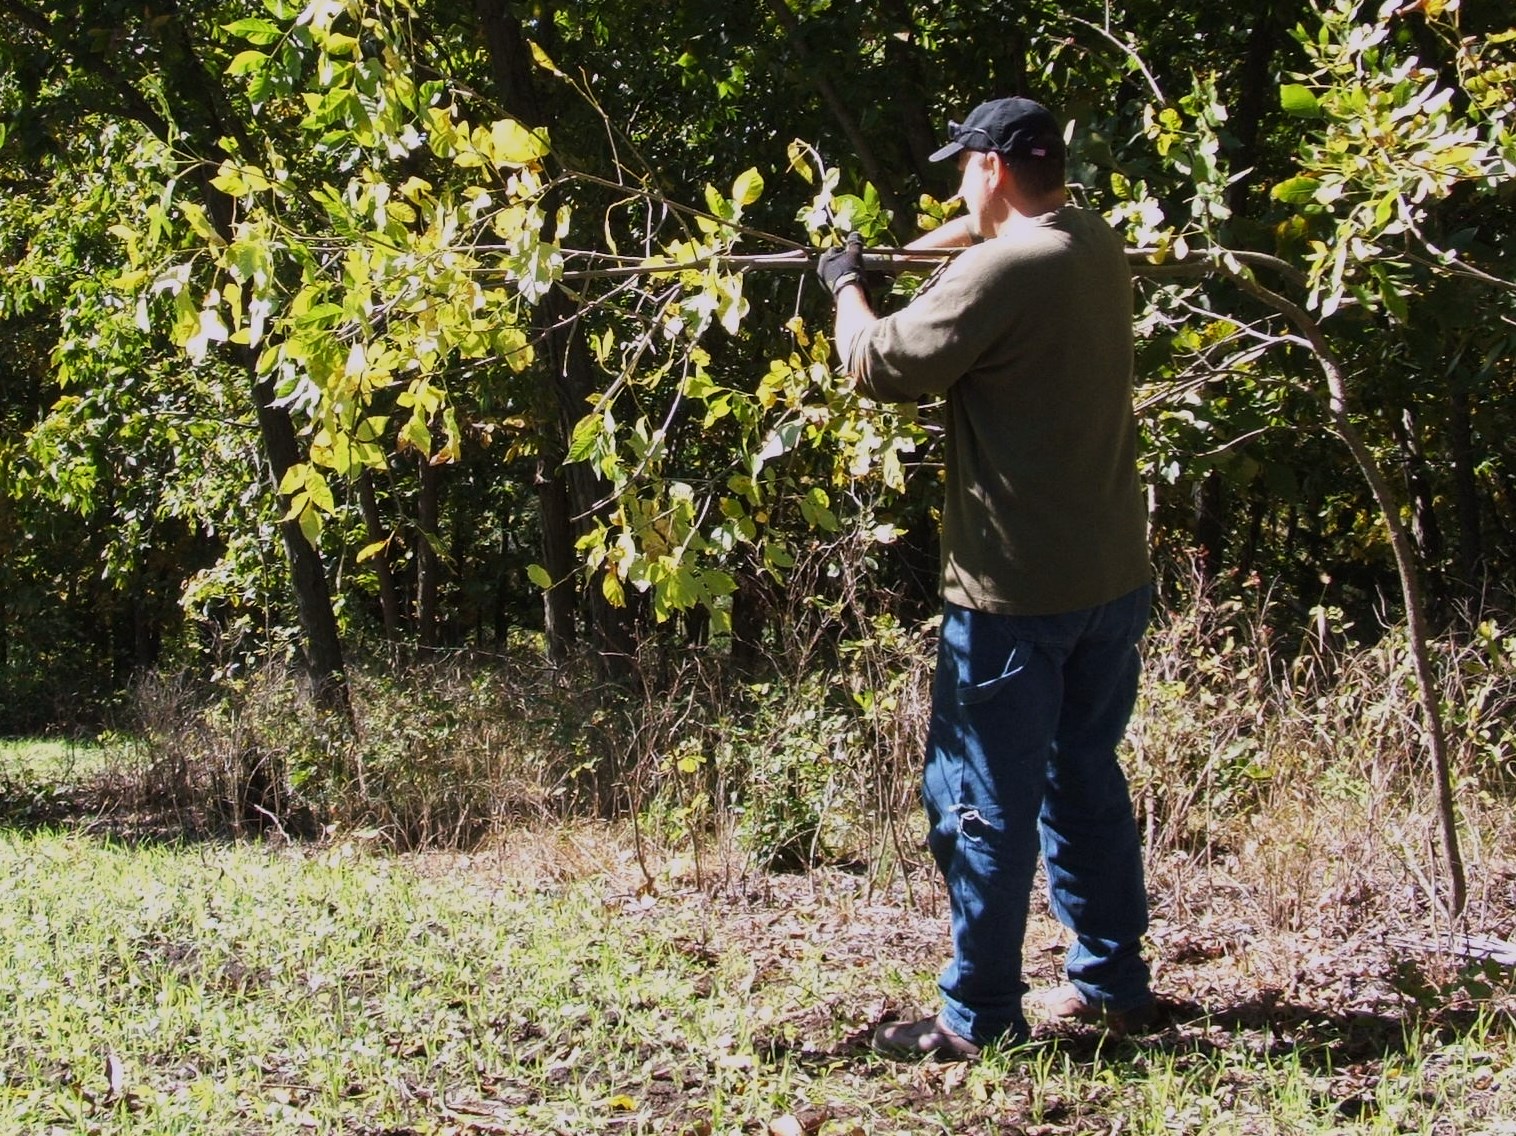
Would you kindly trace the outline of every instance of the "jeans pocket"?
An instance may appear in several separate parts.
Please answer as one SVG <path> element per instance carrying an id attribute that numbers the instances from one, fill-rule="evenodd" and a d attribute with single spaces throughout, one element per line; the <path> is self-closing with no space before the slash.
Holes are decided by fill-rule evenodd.
<path id="1" fill-rule="evenodd" d="M 1014 642 L 997 665 L 992 665 L 981 671 L 976 664 L 979 660 L 970 660 L 971 673 L 969 682 L 958 686 L 956 690 L 956 700 L 960 706 L 971 706 L 989 701 L 1023 670 L 1025 665 L 1021 660 L 1023 649 L 1021 642 Z M 980 680 L 977 675 L 988 672 L 993 676 Z"/>

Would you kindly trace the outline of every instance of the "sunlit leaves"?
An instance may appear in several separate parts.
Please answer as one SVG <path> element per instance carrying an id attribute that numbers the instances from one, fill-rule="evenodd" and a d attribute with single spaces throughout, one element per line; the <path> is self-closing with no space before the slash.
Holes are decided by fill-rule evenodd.
<path id="1" fill-rule="evenodd" d="M 279 403 L 302 418 L 309 437 L 309 482 L 284 489 L 290 513 L 313 540 L 336 499 L 318 489 L 317 476 L 347 477 L 384 464 L 388 453 L 413 451 L 434 462 L 456 459 L 463 433 L 439 377 L 461 360 L 497 360 L 511 374 L 525 371 L 536 355 L 523 321 L 562 272 L 556 241 L 567 228 L 566 212 L 553 219 L 557 232 L 546 237 L 540 165 L 550 146 L 545 135 L 509 118 L 472 126 L 433 82 L 419 89 L 405 68 L 383 65 L 402 51 L 357 0 L 326 0 L 300 9 L 271 6 L 270 16 L 237 20 L 221 28 L 226 37 L 255 45 L 231 58 L 227 76 L 243 82 L 254 105 L 286 98 L 306 139 L 276 141 L 272 132 L 255 140 L 267 153 L 248 154 L 234 141 L 211 184 L 241 204 L 230 243 L 196 201 L 175 202 L 197 251 L 160 269 L 153 289 L 173 297 L 173 339 L 198 363 L 222 342 L 258 348 L 257 370 L 271 379 Z M 349 168 L 339 176 L 302 184 L 276 147 L 293 145 Z M 454 172 L 439 179 L 412 175 L 391 181 L 384 167 L 424 146 Z M 295 227 L 300 196 L 320 211 Z M 481 250 L 478 238 L 488 230 L 503 242 L 493 251 Z M 376 404 L 395 407 L 394 416 L 371 411 Z"/>
<path id="2" fill-rule="evenodd" d="M 1323 188 L 1321 180 L 1311 177 L 1299 176 L 1274 184 L 1270 194 L 1277 200 L 1293 205 L 1307 205 L 1317 201 L 1317 194 Z"/>
<path id="3" fill-rule="evenodd" d="M 268 20 L 260 18 L 244 18 L 225 25 L 223 29 L 228 35 L 259 45 L 268 45 L 277 42 L 284 34 L 280 26 Z"/>
<path id="4" fill-rule="evenodd" d="M 546 139 L 542 133 L 530 130 L 515 120 L 506 119 L 495 122 L 487 130 L 482 127 L 476 128 L 471 137 L 472 146 L 484 159 L 502 167 L 522 167 L 541 160 L 549 151 Z"/>
<path id="5" fill-rule="evenodd" d="M 1281 87 L 1280 95 L 1282 108 L 1293 116 L 1313 119 L 1321 117 L 1322 112 L 1320 102 L 1307 86 L 1299 84 L 1286 84 Z"/>
<path id="6" fill-rule="evenodd" d="M 1410 252 L 1434 263 L 1454 260 L 1453 250 L 1439 246 L 1425 226 L 1426 211 L 1460 184 L 1493 185 L 1497 180 L 1516 178 L 1516 153 L 1512 153 L 1511 122 L 1501 117 L 1462 113 L 1442 74 L 1409 55 L 1397 59 L 1389 35 L 1389 16 L 1372 23 L 1361 21 L 1355 4 L 1341 0 L 1323 13 L 1319 31 L 1296 31 L 1314 69 L 1299 82 L 1281 88 L 1281 105 L 1290 114 L 1321 123 L 1300 149 L 1300 173 L 1273 186 L 1274 199 L 1330 217 L 1331 237 L 1314 242 L 1310 266 L 1311 302 L 1326 317 L 1348 302 L 1384 310 L 1399 321 L 1408 318 Z M 1454 14 L 1452 8 L 1422 6 L 1428 18 Z"/>

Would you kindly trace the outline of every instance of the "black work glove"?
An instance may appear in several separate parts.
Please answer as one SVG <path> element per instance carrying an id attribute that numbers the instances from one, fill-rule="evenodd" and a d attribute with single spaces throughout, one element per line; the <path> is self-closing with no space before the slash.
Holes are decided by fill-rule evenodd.
<path id="1" fill-rule="evenodd" d="M 848 236 L 846 244 L 841 248 L 830 249 L 822 254 L 817 263 L 816 272 L 834 297 L 846 286 L 855 284 L 867 291 L 864 276 L 863 247 L 861 234 L 855 231 Z"/>

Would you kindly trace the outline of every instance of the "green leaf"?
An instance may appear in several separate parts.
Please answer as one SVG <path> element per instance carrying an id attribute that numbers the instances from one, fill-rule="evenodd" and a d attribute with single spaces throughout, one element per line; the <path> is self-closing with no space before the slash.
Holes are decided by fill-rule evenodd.
<path id="1" fill-rule="evenodd" d="M 308 543 L 313 547 L 318 546 L 319 540 L 323 525 L 322 515 L 315 508 L 307 507 L 301 513 L 299 517 L 299 526 Z"/>
<path id="2" fill-rule="evenodd" d="M 535 41 L 529 41 L 529 45 L 535 64 L 541 68 L 548 71 L 557 77 L 563 78 L 564 74 L 557 66 L 542 47 Z"/>
<path id="3" fill-rule="evenodd" d="M 1282 108 L 1287 113 L 1302 118 L 1320 118 L 1322 114 L 1319 100 L 1311 90 L 1300 84 L 1287 84 L 1281 87 L 1280 95 Z"/>
<path id="4" fill-rule="evenodd" d="M 258 72 L 269 57 L 264 53 L 253 49 L 249 49 L 238 53 L 227 67 L 226 74 L 233 76 Z"/>
<path id="5" fill-rule="evenodd" d="M 423 419 L 414 415 L 401 429 L 399 433 L 399 441 L 412 448 L 423 455 L 429 455 L 431 451 L 431 433 Z"/>
<path id="6" fill-rule="evenodd" d="M 790 143 L 787 151 L 790 162 L 790 168 L 800 175 L 807 184 L 815 184 L 815 174 L 808 159 L 808 147 L 803 143 L 797 140 Z"/>
<path id="7" fill-rule="evenodd" d="M 311 465 L 307 465 L 304 486 L 312 505 L 316 508 L 329 513 L 335 510 L 334 497 L 328 482 L 322 474 Z"/>
<path id="8" fill-rule="evenodd" d="M 263 45 L 271 44 L 279 40 L 283 34 L 282 30 L 271 21 L 259 18 L 245 18 L 223 26 L 222 30 L 232 36 L 243 39 L 251 43 Z"/>
<path id="9" fill-rule="evenodd" d="M 705 198 L 708 211 L 715 217 L 726 222 L 733 219 L 733 205 L 724 198 L 716 187 L 708 183 L 705 187 Z"/>
<path id="10" fill-rule="evenodd" d="M 574 427 L 566 459 L 570 463 L 587 460 L 593 455 L 604 426 L 604 416 L 601 412 L 595 411 L 583 417 Z"/>
<path id="11" fill-rule="evenodd" d="M 660 622 L 676 611 L 687 610 L 700 599 L 699 579 L 689 565 L 681 562 L 656 585 L 654 601 L 655 617 Z"/>
<path id="12" fill-rule="evenodd" d="M 602 593 L 610 604 L 615 607 L 625 607 L 626 602 L 624 587 L 615 572 L 608 569 L 604 574 L 602 580 Z"/>
<path id="13" fill-rule="evenodd" d="M 1303 176 L 1298 176 L 1274 185 L 1270 195 L 1275 199 L 1293 205 L 1306 205 L 1314 202 L 1316 193 L 1321 187 L 1320 179 Z"/>
<path id="14" fill-rule="evenodd" d="M 543 566 L 534 563 L 527 566 L 527 574 L 532 583 L 544 590 L 550 589 L 553 585 L 552 578 Z"/>
<path id="15" fill-rule="evenodd" d="M 287 496 L 292 494 L 303 485 L 306 477 L 306 466 L 303 462 L 290 466 L 282 476 L 278 486 L 278 493 Z"/>

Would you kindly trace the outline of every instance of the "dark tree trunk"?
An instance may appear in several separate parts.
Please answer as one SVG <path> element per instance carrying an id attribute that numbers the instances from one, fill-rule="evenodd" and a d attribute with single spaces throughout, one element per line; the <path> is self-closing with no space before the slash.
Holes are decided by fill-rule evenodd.
<path id="1" fill-rule="evenodd" d="M 1392 425 L 1401 457 L 1401 463 L 1410 511 L 1409 534 L 1436 600 L 1444 599 L 1438 586 L 1444 544 L 1435 506 L 1435 497 L 1428 465 L 1422 444 L 1420 423 L 1414 409 L 1407 407 Z"/>
<path id="2" fill-rule="evenodd" d="M 814 87 L 845 136 L 868 181 L 873 184 L 884 207 L 897 219 L 915 215 L 906 210 L 893 188 L 893 181 L 860 126 L 856 111 L 832 81 L 832 69 L 825 61 L 815 59 L 807 46 L 799 21 L 789 6 L 788 0 L 770 0 L 769 7 L 785 34 L 790 48 L 801 65 L 805 77 Z"/>
<path id="3" fill-rule="evenodd" d="M 1223 476 L 1213 468 L 1196 488 L 1194 494 L 1193 538 L 1197 549 L 1203 585 L 1209 586 L 1216 581 L 1225 563 L 1228 517 L 1227 498 Z"/>
<path id="4" fill-rule="evenodd" d="M 386 546 L 374 558 L 375 570 L 379 588 L 381 609 L 386 638 L 392 646 L 400 642 L 400 602 Z M 378 543 L 387 540 L 388 535 L 385 530 L 373 485 L 372 471 L 365 469 L 359 475 L 357 484 L 360 504 L 369 543 Z"/>
<path id="5" fill-rule="evenodd" d="M 1453 486 L 1458 532 L 1458 566 L 1460 582 L 1467 595 L 1476 596 L 1481 589 L 1484 573 L 1484 548 L 1473 437 L 1472 418 L 1468 392 L 1455 388 L 1450 393 L 1449 442 L 1453 466 Z"/>
<path id="6" fill-rule="evenodd" d="M 338 714 L 351 726 L 353 721 L 343 654 L 327 575 L 320 552 L 309 542 L 295 519 L 279 523 L 279 529 L 290 565 L 292 584 L 304 640 L 304 660 L 312 685 L 314 700 L 321 709 Z M 294 426 L 287 412 L 272 405 L 274 396 L 272 380 L 261 380 L 253 372 L 253 390 L 257 419 L 274 486 L 281 484 L 285 472 L 304 459 Z M 244 361 L 252 372 L 252 360 Z"/>
<path id="7" fill-rule="evenodd" d="M 1237 78 L 1237 105 L 1234 113 L 1229 116 L 1228 128 L 1239 144 L 1232 158 L 1232 167 L 1239 171 L 1250 171 L 1256 167 L 1261 123 L 1266 113 L 1274 107 L 1270 100 L 1277 98 L 1273 76 L 1274 56 L 1282 40 L 1284 27 L 1277 13 L 1278 0 L 1259 0 Z M 1228 204 L 1234 216 L 1242 217 L 1248 215 L 1250 187 L 1254 179 L 1250 172 L 1244 172 L 1227 189 Z"/>
<path id="8" fill-rule="evenodd" d="M 541 356 L 549 367 L 550 397 L 541 408 L 541 427 L 548 436 L 547 466 L 539 483 L 545 565 L 555 584 L 546 599 L 550 650 L 566 650 L 566 642 L 555 644 L 556 635 L 572 634 L 573 621 L 563 618 L 562 603 L 572 604 L 572 548 L 579 528 L 605 509 L 600 503 L 605 487 L 593 470 L 581 463 L 566 467 L 560 462 L 573 428 L 598 386 L 593 364 L 580 333 L 573 300 L 556 290 L 539 305 L 535 321 Z M 491 73 L 506 112 L 529 126 L 553 126 L 550 102 L 542 97 L 532 78 L 536 72 L 520 23 L 503 0 L 475 0 L 475 13 L 489 51 Z M 583 590 L 587 621 L 604 677 L 616 679 L 628 677 L 633 641 L 629 613 L 608 604 L 599 586 Z M 570 566 L 560 574 L 556 567 L 566 544 L 570 551 Z"/>
<path id="9" fill-rule="evenodd" d="M 566 661 L 576 640 L 575 612 L 576 608 L 573 584 L 574 554 L 567 489 L 560 471 L 550 469 L 545 461 L 539 469 L 537 484 L 544 566 L 553 584 L 544 594 L 544 626 L 549 657 L 555 664 Z"/>
<path id="10" fill-rule="evenodd" d="M 1237 569 L 1239 576 L 1244 579 L 1252 574 L 1256 566 L 1258 550 L 1261 542 L 1264 524 L 1269 510 L 1267 497 L 1261 489 L 1255 487 L 1249 509 L 1248 535 Z"/>
<path id="11" fill-rule="evenodd" d="M 769 619 L 770 599 L 765 581 L 751 568 L 738 576 L 738 587 L 732 598 L 732 658 L 734 665 L 745 673 L 753 673 L 762 662 L 764 649 L 763 642 Z"/>
<path id="12" fill-rule="evenodd" d="M 418 644 L 424 650 L 434 649 L 440 645 L 440 624 L 438 601 L 443 566 L 439 554 L 439 523 L 442 493 L 442 469 L 423 456 L 419 462 L 419 487 L 417 509 L 417 542 L 416 611 Z"/>

